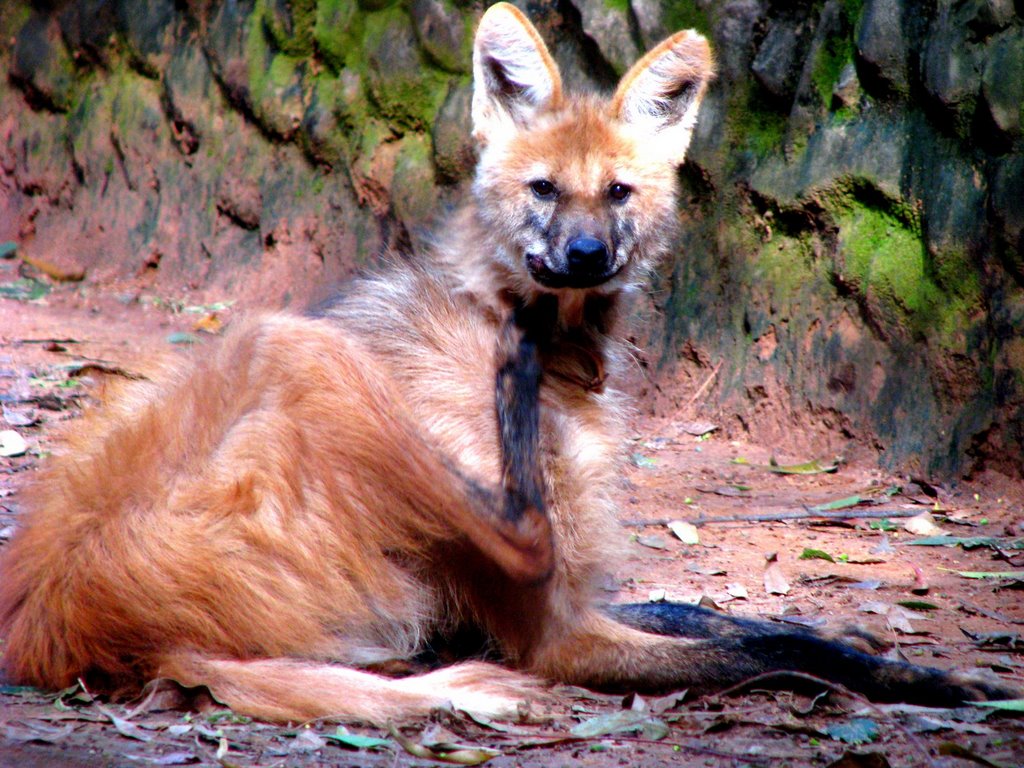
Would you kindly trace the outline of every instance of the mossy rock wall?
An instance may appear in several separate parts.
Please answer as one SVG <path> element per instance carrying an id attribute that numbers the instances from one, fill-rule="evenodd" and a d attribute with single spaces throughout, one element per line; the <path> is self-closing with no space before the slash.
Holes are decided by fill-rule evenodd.
<path id="1" fill-rule="evenodd" d="M 1024 447 L 1024 139 L 1024 4 L 1019 0 L 728 0 L 540 0 L 523 5 L 538 24 L 571 84 L 608 87 L 641 52 L 678 27 L 696 27 L 714 40 L 720 73 L 708 99 L 682 180 L 681 235 L 638 317 L 655 407 L 704 406 L 731 432 L 813 435 L 790 452 L 872 445 L 888 464 L 935 475 L 957 475 L 990 466 L 1019 475 Z M 0 76 L 0 240 L 17 240 L 20 252 L 92 283 L 143 285 L 163 295 L 197 294 L 217 301 L 239 296 L 270 305 L 305 302 L 393 246 L 416 252 L 426 227 L 453 202 L 474 161 L 468 137 L 470 46 L 473 26 L 484 6 L 463 0 L 70 0 L 42 3 L 13 0 L 0 7 Z M 697 385 L 711 383 L 691 404 Z"/>
<path id="2" fill-rule="evenodd" d="M 1024 3 L 988 1 L 847 0 L 757 3 L 708 4 L 709 27 L 719 49 L 721 70 L 684 172 L 686 229 L 664 282 L 668 294 L 662 367 L 685 366 L 686 358 L 720 364 L 715 401 L 738 431 L 751 426 L 774 429 L 783 451 L 799 452 L 800 445 L 786 440 L 786 425 L 818 428 L 822 445 L 842 452 L 845 443 L 874 445 L 888 465 L 935 476 L 955 476 L 992 467 L 1018 476 L 1021 471 L 1024 407 L 1021 330 L 1024 326 L 1024 145 L 1021 134 L 1024 94 Z"/>

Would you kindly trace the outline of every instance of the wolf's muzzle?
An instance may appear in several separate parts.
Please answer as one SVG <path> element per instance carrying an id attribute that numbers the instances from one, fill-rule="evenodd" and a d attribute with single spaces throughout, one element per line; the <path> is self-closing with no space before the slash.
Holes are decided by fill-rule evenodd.
<path id="1" fill-rule="evenodd" d="M 550 288 L 588 288 L 600 285 L 613 277 L 617 271 L 613 266 L 610 251 L 603 240 L 590 236 L 582 235 L 571 240 L 566 246 L 562 259 L 552 259 L 553 264 L 541 259 L 528 259 L 528 265 L 532 275 L 540 284 Z"/>

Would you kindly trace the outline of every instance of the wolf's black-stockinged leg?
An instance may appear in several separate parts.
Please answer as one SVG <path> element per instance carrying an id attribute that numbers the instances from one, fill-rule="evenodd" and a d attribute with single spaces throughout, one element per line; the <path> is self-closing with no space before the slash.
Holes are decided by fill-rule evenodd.
<path id="1" fill-rule="evenodd" d="M 546 514 L 543 477 L 539 451 L 541 361 L 539 349 L 550 335 L 557 317 L 557 297 L 545 294 L 532 305 L 518 307 L 505 325 L 496 381 L 496 408 L 501 441 L 502 485 L 504 492 L 504 516 L 510 522 L 517 523 L 525 517 Z"/>
<path id="2" fill-rule="evenodd" d="M 754 619 L 735 618 L 693 605 L 669 603 L 607 605 L 606 613 L 623 624 L 652 634 L 694 640 L 698 646 L 708 643 L 707 658 L 722 661 L 714 687 L 724 687 L 754 676 L 783 671 L 800 672 L 838 684 L 878 701 L 901 701 L 936 706 L 955 706 L 967 701 L 989 698 L 1012 698 L 1017 691 L 991 674 L 951 672 L 883 659 L 859 651 L 844 642 L 828 639 L 813 632 Z M 780 686 L 792 686 L 793 680 L 780 680 Z"/>

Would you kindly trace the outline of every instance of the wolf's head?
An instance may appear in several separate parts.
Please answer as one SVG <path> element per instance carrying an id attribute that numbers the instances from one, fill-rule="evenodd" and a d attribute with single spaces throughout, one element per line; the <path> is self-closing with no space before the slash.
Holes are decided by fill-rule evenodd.
<path id="1" fill-rule="evenodd" d="M 693 31 L 677 32 L 642 58 L 622 79 L 615 93 L 608 99 L 564 94 L 559 71 L 536 29 L 516 7 L 501 2 L 487 10 L 477 30 L 474 52 L 473 133 L 481 152 L 474 188 L 478 211 L 489 232 L 502 246 L 496 255 L 520 296 L 528 297 L 540 291 L 568 295 L 622 290 L 666 248 L 675 220 L 676 167 L 683 161 L 713 65 L 707 40 Z"/>

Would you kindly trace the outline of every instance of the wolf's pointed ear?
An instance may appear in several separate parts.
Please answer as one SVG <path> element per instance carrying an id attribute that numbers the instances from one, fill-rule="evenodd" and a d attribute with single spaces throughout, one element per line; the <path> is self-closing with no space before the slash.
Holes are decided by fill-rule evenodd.
<path id="1" fill-rule="evenodd" d="M 495 132 L 526 124 L 537 111 L 560 103 L 562 96 L 561 79 L 556 65 L 539 34 L 524 14 L 512 5 L 502 2 L 490 7 L 481 20 L 476 33 L 473 58 L 474 80 L 472 107 L 473 136 L 481 145 Z"/>
<path id="2" fill-rule="evenodd" d="M 705 38 L 692 30 L 678 32 L 658 45 L 633 66 L 621 80 L 611 103 L 612 112 L 621 120 L 633 125 L 656 142 L 670 162 L 681 164 L 691 139 L 699 108 L 709 81 L 714 77 L 714 64 L 710 48 Z"/>

